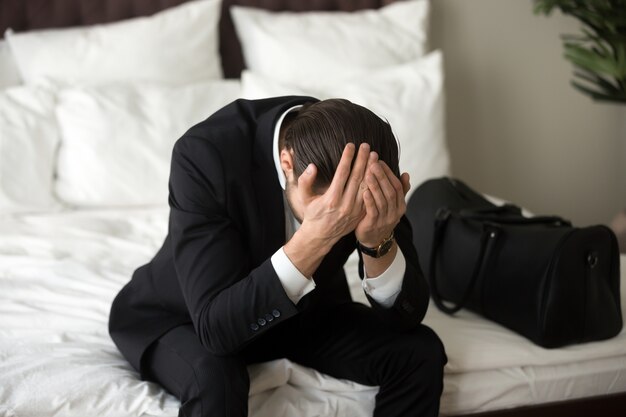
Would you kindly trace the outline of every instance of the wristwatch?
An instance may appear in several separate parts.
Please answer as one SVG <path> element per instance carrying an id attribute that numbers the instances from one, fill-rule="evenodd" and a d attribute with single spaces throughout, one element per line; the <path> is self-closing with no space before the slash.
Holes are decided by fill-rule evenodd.
<path id="1" fill-rule="evenodd" d="M 388 253 L 391 249 L 393 245 L 394 239 L 394 235 L 393 230 L 390 235 L 381 242 L 378 246 L 373 248 L 367 247 L 363 245 L 359 242 L 357 242 L 357 247 L 362 253 L 374 258 L 379 258 L 383 256 Z"/>

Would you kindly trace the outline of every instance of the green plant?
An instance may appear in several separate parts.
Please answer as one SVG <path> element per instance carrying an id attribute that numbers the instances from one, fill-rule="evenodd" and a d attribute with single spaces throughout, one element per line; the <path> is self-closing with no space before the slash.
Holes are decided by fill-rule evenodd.
<path id="1" fill-rule="evenodd" d="M 574 77 L 571 83 L 575 88 L 597 100 L 601 100 L 626 103 L 626 0 L 535 0 L 535 13 L 548 15 L 556 8 L 566 15 L 570 15 L 578 19 L 584 25 L 581 29 L 583 35 L 563 35 L 564 49 L 564 56 L 575 66 Z"/>

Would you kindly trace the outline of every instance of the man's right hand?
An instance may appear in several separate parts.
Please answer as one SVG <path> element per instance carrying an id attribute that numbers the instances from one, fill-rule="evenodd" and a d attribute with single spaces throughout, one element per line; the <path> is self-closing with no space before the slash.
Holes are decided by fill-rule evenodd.
<path id="1" fill-rule="evenodd" d="M 363 199 L 363 181 L 370 154 L 370 148 L 368 144 L 361 144 L 354 165 L 351 170 L 352 163 L 356 150 L 354 144 L 350 143 L 346 145 L 332 181 L 327 190 L 321 195 L 314 193 L 313 188 L 317 171 L 313 164 L 309 165 L 303 174 L 298 179 L 298 194 L 304 209 L 303 221 L 301 226 L 284 248 L 286 255 L 304 276 L 311 277 L 325 256 L 336 242 L 347 234 L 353 231 L 365 214 Z"/>

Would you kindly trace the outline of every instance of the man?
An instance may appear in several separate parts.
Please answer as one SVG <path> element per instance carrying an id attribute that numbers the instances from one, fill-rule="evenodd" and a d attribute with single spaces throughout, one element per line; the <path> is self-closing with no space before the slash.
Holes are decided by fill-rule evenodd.
<path id="1" fill-rule="evenodd" d="M 169 232 L 162 247 L 149 263 L 137 269 L 112 304 L 109 333 L 123 354 L 144 379 L 157 381 L 181 400 L 180 416 L 246 416 L 249 382 L 246 365 L 283 357 L 335 377 L 379 387 L 374 416 L 437 416 L 442 386 L 443 366 L 447 361 L 442 344 L 432 330 L 420 324 L 428 305 L 429 290 L 421 273 L 405 211 L 405 195 L 409 188 L 408 174 L 398 175 L 398 149 L 390 126 L 367 109 L 342 99 L 319 101 L 310 97 L 281 97 L 255 101 L 237 100 L 190 129 L 174 145 L 169 186 Z M 371 308 L 352 302 L 342 266 L 356 247 L 360 254 L 360 271 Z"/>

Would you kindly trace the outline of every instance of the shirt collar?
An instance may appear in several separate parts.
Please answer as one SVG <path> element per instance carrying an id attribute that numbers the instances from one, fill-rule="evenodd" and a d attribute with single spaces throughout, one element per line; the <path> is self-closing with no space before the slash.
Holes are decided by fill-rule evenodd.
<path id="1" fill-rule="evenodd" d="M 301 108 L 303 105 L 296 105 L 286 110 L 279 118 L 276 123 L 274 132 L 273 141 L 273 156 L 276 169 L 279 181 L 281 186 L 284 191 L 286 187 L 286 178 L 280 164 L 280 158 L 279 139 L 280 129 L 283 121 L 286 115 L 291 112 Z"/>

